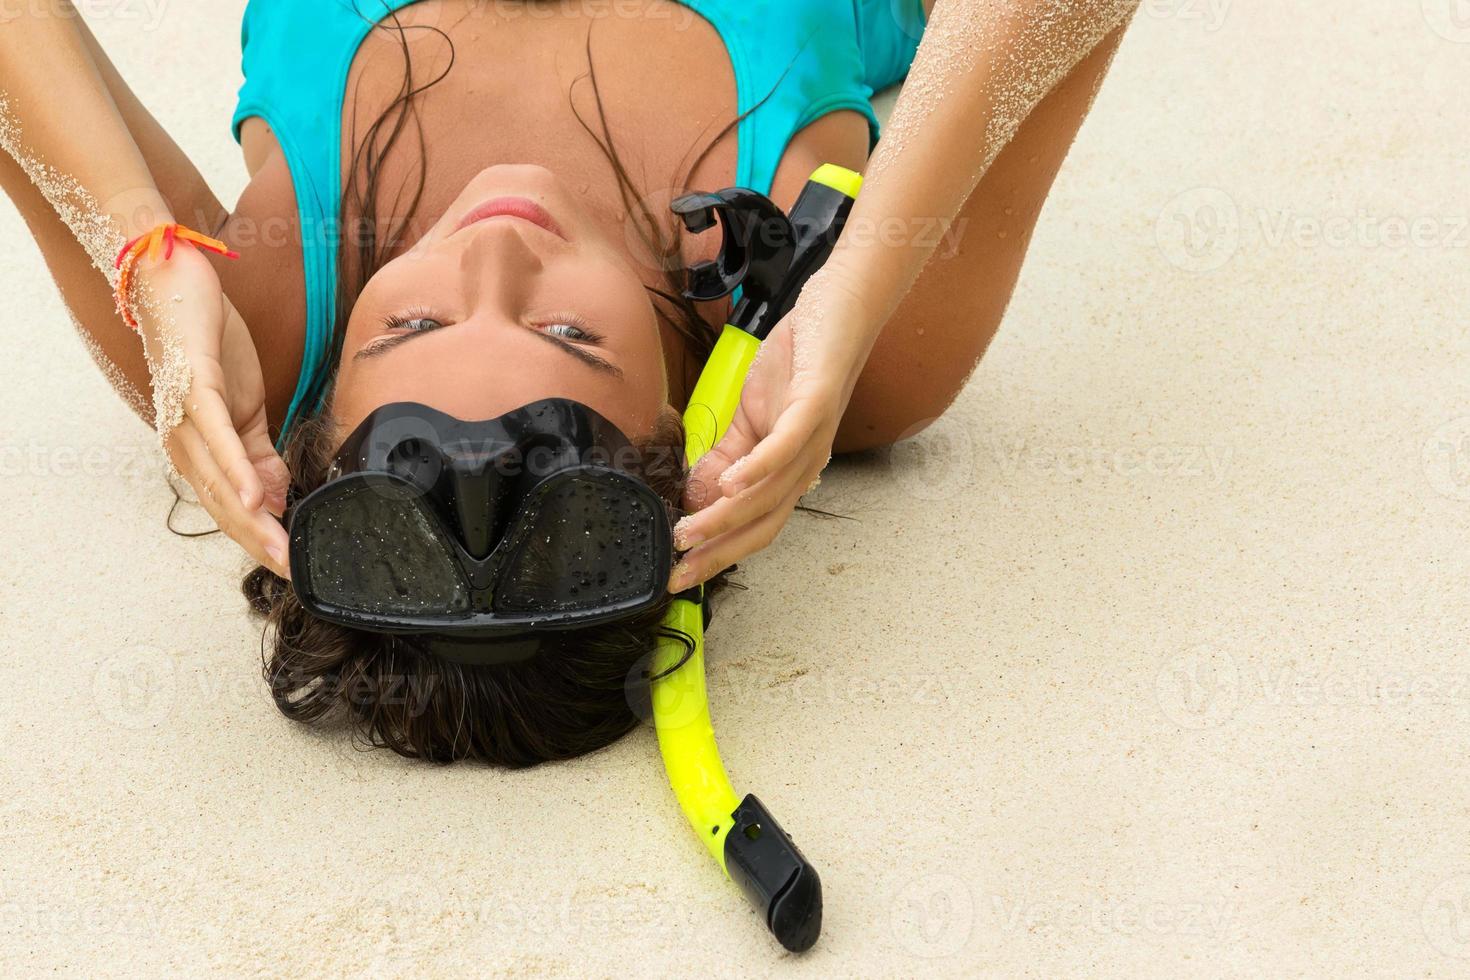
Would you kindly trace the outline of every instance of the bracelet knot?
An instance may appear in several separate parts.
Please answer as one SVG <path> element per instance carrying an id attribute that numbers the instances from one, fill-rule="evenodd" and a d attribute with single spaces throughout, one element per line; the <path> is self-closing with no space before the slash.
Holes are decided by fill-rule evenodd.
<path id="1" fill-rule="evenodd" d="M 127 242 L 119 252 L 114 267 L 120 271 L 115 290 L 117 306 L 125 322 L 137 333 L 141 328 L 131 308 L 130 295 L 136 264 L 145 254 L 152 260 L 167 260 L 172 257 L 176 243 L 182 241 L 207 251 L 222 255 L 230 259 L 239 259 L 239 253 L 231 249 L 222 242 L 176 223 L 162 223 L 151 230 Z"/>

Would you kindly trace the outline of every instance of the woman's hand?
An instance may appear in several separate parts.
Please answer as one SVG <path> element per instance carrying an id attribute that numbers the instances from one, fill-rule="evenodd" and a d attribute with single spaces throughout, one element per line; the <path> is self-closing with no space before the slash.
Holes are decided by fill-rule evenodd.
<path id="1" fill-rule="evenodd" d="M 809 282 L 796 307 L 762 344 L 731 426 L 720 442 L 694 466 L 685 495 L 685 508 L 692 513 L 676 527 L 675 546 L 685 553 L 671 577 L 670 591 L 676 593 L 702 583 L 774 541 L 803 495 L 812 489 L 830 460 L 833 441 L 874 337 L 867 311 L 834 271 L 823 270 Z"/>
<path id="2" fill-rule="evenodd" d="M 201 504 L 224 532 L 257 561 L 288 578 L 287 533 L 278 519 L 284 511 L 289 475 L 269 436 L 265 406 L 265 391 L 259 360 L 248 329 L 225 295 L 210 262 L 192 246 L 180 243 L 169 260 L 140 260 L 134 312 L 141 325 L 154 384 L 157 426 L 172 464 L 196 492 Z"/>

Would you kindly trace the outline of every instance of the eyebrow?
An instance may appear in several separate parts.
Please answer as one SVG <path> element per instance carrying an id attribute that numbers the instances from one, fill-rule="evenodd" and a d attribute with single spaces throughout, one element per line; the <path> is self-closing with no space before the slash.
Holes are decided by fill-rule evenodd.
<path id="1" fill-rule="evenodd" d="M 620 380 L 625 378 L 624 372 L 617 366 L 590 352 L 557 336 L 533 329 L 532 334 L 598 371 Z M 447 328 L 451 324 L 442 324 L 434 327 L 402 334 L 373 343 L 356 353 L 353 360 L 364 360 L 380 357 L 417 338 Z"/>

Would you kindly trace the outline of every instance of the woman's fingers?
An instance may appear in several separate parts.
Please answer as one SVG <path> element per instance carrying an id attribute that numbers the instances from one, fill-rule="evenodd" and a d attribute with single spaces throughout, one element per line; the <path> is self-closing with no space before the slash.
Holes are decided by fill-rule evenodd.
<path id="1" fill-rule="evenodd" d="M 744 525 L 752 523 L 778 507 L 782 501 L 788 498 L 807 467 L 792 465 L 777 471 L 766 479 L 732 496 L 722 497 L 708 507 L 681 520 L 675 530 L 675 546 L 682 551 L 688 551 Z M 813 454 L 814 443 L 809 443 L 799 454 L 804 457 Z"/>
<path id="2" fill-rule="evenodd" d="M 187 420 L 171 433 L 170 438 L 176 440 L 190 466 L 185 476 L 198 495 L 200 502 L 225 534 L 237 543 L 259 563 L 268 567 L 283 577 L 289 577 L 287 558 L 288 535 L 285 529 L 269 512 L 259 507 L 247 510 L 229 479 L 216 461 L 199 430 Z"/>
<path id="3" fill-rule="evenodd" d="M 290 484 L 289 470 L 270 437 L 263 404 L 255 419 L 241 430 L 240 437 L 248 458 L 260 480 L 264 495 L 264 508 L 277 517 L 283 516 Z"/>
<path id="4" fill-rule="evenodd" d="M 724 497 L 679 522 L 675 530 L 675 546 L 686 553 L 671 578 L 670 591 L 680 591 L 703 582 L 747 556 L 769 545 L 815 477 L 824 469 L 830 457 L 831 434 L 824 425 L 823 399 L 813 397 L 792 402 L 776 421 L 770 433 L 739 461 L 725 469 L 720 481 Z M 730 452 L 723 444 L 718 448 L 727 460 Z"/>
<path id="5" fill-rule="evenodd" d="M 734 564 L 770 545 L 780 533 L 804 491 L 804 488 L 783 498 L 777 507 L 755 520 L 693 549 L 683 556 L 671 576 L 669 592 L 677 593 L 706 582 Z"/>
<path id="6" fill-rule="evenodd" d="M 284 461 L 274 450 L 273 445 L 270 455 L 259 458 L 252 456 L 256 471 L 264 489 L 264 509 L 277 518 L 284 516 L 287 503 L 290 480 L 289 473 Z"/>
<path id="7" fill-rule="evenodd" d="M 698 512 L 721 498 L 721 490 L 718 483 L 721 474 L 738 458 L 748 452 L 749 442 L 732 426 L 724 439 L 697 461 L 686 483 L 683 500 L 686 511 Z"/>
<path id="8" fill-rule="evenodd" d="M 720 485 L 725 496 L 732 497 L 744 490 L 758 484 L 774 473 L 789 466 L 810 441 L 821 425 L 822 417 L 820 401 L 813 400 L 793 402 L 780 415 L 770 433 L 759 442 L 750 453 L 729 466 L 720 478 Z"/>
<path id="9" fill-rule="evenodd" d="M 224 400 L 217 390 L 196 382 L 185 399 L 185 416 L 191 421 L 205 444 L 205 453 L 227 477 L 237 494 L 244 510 L 252 511 L 260 507 L 265 496 L 262 482 L 242 442 Z"/>

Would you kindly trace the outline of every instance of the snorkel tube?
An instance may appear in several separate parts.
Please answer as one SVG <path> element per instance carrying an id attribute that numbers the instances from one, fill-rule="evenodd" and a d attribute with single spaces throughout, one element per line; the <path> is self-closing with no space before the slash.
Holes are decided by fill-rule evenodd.
<path id="1" fill-rule="evenodd" d="M 692 233 L 714 228 L 717 215 L 723 225 L 724 246 L 718 259 L 692 268 L 687 296 L 696 301 L 719 299 L 740 288 L 743 292 L 692 393 L 685 416 L 687 462 L 691 467 L 722 438 L 734 418 L 749 369 L 762 342 L 789 311 L 807 280 L 829 258 L 861 187 L 861 175 L 829 164 L 814 172 L 788 218 L 763 195 L 741 188 L 680 198 L 672 206 Z M 815 943 L 821 930 L 822 898 L 819 874 L 756 796 L 738 797 L 723 766 L 714 734 L 707 694 L 704 649 L 707 609 L 702 585 L 677 596 L 665 620 L 665 630 L 691 637 L 694 649 L 678 639 L 662 639 L 652 660 L 652 710 L 661 752 L 672 788 L 689 823 L 725 873 L 739 885 L 783 947 L 803 953 Z"/>

